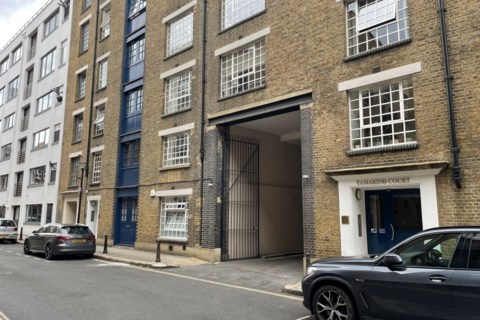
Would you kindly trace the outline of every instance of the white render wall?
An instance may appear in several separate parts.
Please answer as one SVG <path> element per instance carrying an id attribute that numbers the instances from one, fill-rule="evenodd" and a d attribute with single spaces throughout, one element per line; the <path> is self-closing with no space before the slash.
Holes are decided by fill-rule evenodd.
<path id="1" fill-rule="evenodd" d="M 9 174 L 7 190 L 0 191 L 0 206 L 6 205 L 6 218 L 13 218 L 14 213 L 13 206 L 20 206 L 19 227 L 23 227 L 23 233 L 28 235 L 46 222 L 47 204 L 53 204 L 52 217 L 52 222 L 56 222 L 58 206 L 57 202 L 59 179 L 65 103 L 68 67 L 69 41 L 71 30 L 71 13 L 73 6 L 73 0 L 70 1 L 70 15 L 64 20 L 64 8 L 58 5 L 56 1 L 46 0 L 46 6 L 4 50 L 0 52 L 0 62 L 10 55 L 9 70 L 0 77 L 0 87 L 8 91 L 8 83 L 19 75 L 19 89 L 17 97 L 7 102 L 7 91 L 4 103 L 0 108 L 1 129 L 0 134 L 0 147 L 12 143 L 11 159 L 0 161 L 0 175 Z M 49 110 L 36 115 L 37 99 L 48 93 L 52 88 L 60 86 L 63 93 L 63 101 L 59 104 L 55 102 Z M 53 49 L 56 50 L 55 70 L 40 80 L 40 59 Z M 41 186 L 29 187 L 30 169 L 46 165 L 45 183 Z M 48 146 L 44 148 L 32 151 L 34 133 L 50 127 Z M 26 222 L 26 205 L 42 204 L 42 221 L 37 223 Z M 59 9 L 58 27 L 44 39 L 44 22 Z M 27 72 L 33 65 L 34 71 L 31 97 L 24 100 L 24 91 L 27 81 Z M 16 182 L 16 173 L 21 171 L 24 173 L 22 195 L 14 198 L 14 189 Z M 20 146 L 19 140 L 27 138 L 26 158 L 24 163 L 17 165 L 18 153 Z M 37 31 L 36 55 L 28 61 L 28 49 L 30 45 L 30 37 Z M 21 132 L 21 122 L 23 115 L 23 108 L 30 105 L 29 128 Z M 14 129 L 4 131 L 4 118 L 14 112 L 16 113 Z M 12 52 L 22 43 L 22 58 L 11 66 Z M 62 43 L 67 40 L 67 55 L 66 64 L 60 66 L 61 51 Z M 50 163 L 57 163 L 57 174 L 55 183 L 50 183 Z M 60 124 L 60 142 L 53 144 L 55 124 Z"/>

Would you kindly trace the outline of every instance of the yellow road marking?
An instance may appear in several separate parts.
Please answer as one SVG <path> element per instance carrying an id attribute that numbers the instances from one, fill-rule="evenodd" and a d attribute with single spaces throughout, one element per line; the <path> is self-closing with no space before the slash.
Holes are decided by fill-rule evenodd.
<path id="1" fill-rule="evenodd" d="M 0 320 L 9 320 L 9 318 L 4 314 L 0 311 Z"/>
<path id="2" fill-rule="evenodd" d="M 295 297 L 282 294 L 255 289 L 234 285 L 198 278 L 182 275 L 172 273 L 158 270 L 144 268 L 131 265 L 125 266 L 127 267 L 158 273 L 171 276 L 202 282 L 212 284 L 218 285 L 226 287 L 234 288 L 247 291 L 265 294 L 284 298 L 299 301 L 303 301 L 303 298 Z M 104 260 L 92 259 L 99 262 L 105 263 L 106 261 Z"/>

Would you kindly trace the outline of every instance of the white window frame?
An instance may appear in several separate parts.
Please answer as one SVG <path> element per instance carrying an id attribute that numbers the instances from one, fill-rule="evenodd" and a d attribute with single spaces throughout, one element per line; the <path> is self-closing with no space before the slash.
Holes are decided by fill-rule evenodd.
<path id="1" fill-rule="evenodd" d="M 265 10 L 265 0 L 222 0 L 222 29 L 225 29 L 237 24 Z"/>
<path id="2" fill-rule="evenodd" d="M 107 85 L 108 65 L 108 59 L 102 60 L 104 61 L 99 62 L 99 74 L 98 85 L 98 89 L 102 89 L 106 87 Z"/>
<path id="3" fill-rule="evenodd" d="M 182 132 L 166 136 L 164 136 L 163 141 L 163 167 L 166 168 L 178 166 L 189 165 L 190 163 L 190 132 Z"/>
<path id="4" fill-rule="evenodd" d="M 148 0 L 131 0 L 131 3 L 129 12 L 129 16 L 131 17 L 142 10 L 142 9 L 146 7 L 147 1 Z"/>
<path id="5" fill-rule="evenodd" d="M 141 87 L 141 88 L 130 91 L 127 95 L 127 108 L 126 112 L 127 116 L 136 113 L 140 112 L 143 108 L 144 92 L 143 87 Z"/>
<path id="6" fill-rule="evenodd" d="M 183 110 L 187 110 L 191 108 L 191 90 L 192 80 L 191 82 L 192 75 L 192 71 L 188 71 L 181 74 L 174 76 L 165 80 L 165 106 L 164 113 L 165 115 L 175 113 Z"/>
<path id="7" fill-rule="evenodd" d="M 80 54 L 81 54 L 87 51 L 89 46 L 89 21 L 86 22 L 80 26 L 80 42 L 79 40 L 80 46 Z"/>
<path id="8" fill-rule="evenodd" d="M 5 100 L 5 88 L 7 87 L 3 86 L 5 87 L 0 88 L 0 106 L 2 106 Z"/>
<path id="9" fill-rule="evenodd" d="M 128 44 L 128 56 L 129 66 L 133 66 L 139 62 L 144 60 L 145 54 L 145 37 L 143 36 L 139 38 L 132 41 Z"/>
<path id="10" fill-rule="evenodd" d="M 93 159 L 92 178 L 92 183 L 100 183 L 101 181 L 101 176 L 102 156 L 102 151 L 98 152 L 93 153 Z"/>
<path id="11" fill-rule="evenodd" d="M 188 196 L 173 196 L 171 197 L 163 197 L 161 200 L 162 204 L 161 205 L 160 234 L 160 238 L 166 239 L 186 241 L 188 237 Z"/>
<path id="12" fill-rule="evenodd" d="M 51 184 L 55 183 L 57 174 L 57 163 L 52 163 L 50 166 L 50 174 L 49 183 Z"/>
<path id="13" fill-rule="evenodd" d="M 60 67 L 61 66 L 65 65 L 68 59 L 68 51 L 67 40 L 63 40 L 61 44 L 60 63 Z"/>
<path id="14" fill-rule="evenodd" d="M 13 113 L 5 117 L 4 130 L 7 130 L 14 127 L 15 123 L 15 113 Z"/>
<path id="15" fill-rule="evenodd" d="M 8 101 L 16 97 L 17 97 L 19 88 L 19 77 L 17 77 L 8 83 Z"/>
<path id="16" fill-rule="evenodd" d="M 49 134 L 50 128 L 47 128 L 38 132 L 34 133 L 33 138 L 33 148 L 34 150 L 48 146 L 49 138 Z"/>
<path id="17" fill-rule="evenodd" d="M 8 63 L 9 59 L 7 55 L 7 59 L 6 57 L 0 64 L 0 75 L 2 75 L 8 71 Z"/>
<path id="18" fill-rule="evenodd" d="M 82 12 L 86 10 L 91 7 L 91 0 L 83 0 L 82 3 Z"/>
<path id="19" fill-rule="evenodd" d="M 104 134 L 104 130 L 105 110 L 105 105 L 101 105 L 97 107 L 96 108 L 96 117 L 94 123 L 94 128 L 95 136 L 99 136 Z"/>
<path id="20" fill-rule="evenodd" d="M 85 98 L 86 90 L 86 71 L 84 72 L 82 72 L 77 75 L 77 87 L 76 98 L 77 100 Z"/>
<path id="21" fill-rule="evenodd" d="M 110 23 L 111 17 L 110 19 L 111 12 L 111 8 L 112 7 L 108 6 L 102 9 L 102 22 L 100 27 L 101 31 L 101 39 L 105 39 L 110 33 Z"/>
<path id="22" fill-rule="evenodd" d="M 83 122 L 84 118 L 83 113 L 79 113 L 79 114 L 74 115 L 73 128 L 73 139 L 72 141 L 73 143 L 82 141 L 83 127 Z"/>
<path id="23" fill-rule="evenodd" d="M 45 183 L 46 171 L 46 166 L 41 166 L 39 167 L 38 167 L 30 169 L 30 175 L 29 184 L 30 186 L 37 185 L 42 185 Z"/>
<path id="24" fill-rule="evenodd" d="M 41 58 L 40 75 L 40 79 L 41 79 L 52 73 L 55 69 L 56 57 L 56 49 L 54 49 Z"/>
<path id="25" fill-rule="evenodd" d="M 53 142 L 54 144 L 59 142 L 60 140 L 61 125 L 60 124 L 56 124 L 54 127 L 54 140 Z"/>
<path id="26" fill-rule="evenodd" d="M 20 46 L 18 47 L 12 51 L 12 62 L 11 64 L 13 65 L 21 59 L 22 55 L 22 46 Z"/>
<path id="27" fill-rule="evenodd" d="M 58 26 L 59 15 L 59 11 L 58 11 L 55 13 L 47 19 L 44 23 L 44 34 L 43 32 L 44 38 L 45 38 L 53 32 Z"/>
<path id="28" fill-rule="evenodd" d="M 36 114 L 38 114 L 45 111 L 50 109 L 53 106 L 55 98 L 55 96 L 54 98 L 55 92 L 51 92 L 37 99 L 37 103 Z"/>
<path id="29" fill-rule="evenodd" d="M 78 171 L 80 167 L 80 156 L 76 156 L 78 157 L 72 157 L 70 160 L 70 169 L 69 182 L 69 186 L 72 187 L 78 186 Z"/>
<path id="30" fill-rule="evenodd" d="M 9 175 L 7 174 L 0 176 L 0 189 L 4 190 L 8 188 L 8 179 Z"/>
<path id="31" fill-rule="evenodd" d="M 5 145 L 1 147 L 1 158 L 0 160 L 6 160 L 11 158 L 12 148 L 12 143 Z"/>
<path id="32" fill-rule="evenodd" d="M 185 15 L 172 22 L 167 25 L 167 50 L 166 55 L 169 56 L 173 55 L 193 45 L 193 11 Z"/>
<path id="33" fill-rule="evenodd" d="M 40 225 L 42 218 L 42 205 L 40 204 L 34 204 L 32 205 L 27 205 L 26 209 L 25 222 L 38 222 Z"/>

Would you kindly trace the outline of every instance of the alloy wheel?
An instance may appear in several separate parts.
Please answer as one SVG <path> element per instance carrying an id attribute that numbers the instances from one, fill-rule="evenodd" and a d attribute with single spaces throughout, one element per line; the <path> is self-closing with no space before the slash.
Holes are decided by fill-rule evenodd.
<path id="1" fill-rule="evenodd" d="M 45 257 L 47 260 L 51 260 L 53 258 L 53 254 L 51 245 L 47 245 L 45 249 Z"/>
<path id="2" fill-rule="evenodd" d="M 352 319 L 350 312 L 351 308 L 348 301 L 346 299 L 343 292 L 339 292 L 339 290 L 331 289 L 326 290 L 322 290 L 317 294 L 316 305 L 315 309 L 317 318 L 323 320 L 348 320 Z"/>

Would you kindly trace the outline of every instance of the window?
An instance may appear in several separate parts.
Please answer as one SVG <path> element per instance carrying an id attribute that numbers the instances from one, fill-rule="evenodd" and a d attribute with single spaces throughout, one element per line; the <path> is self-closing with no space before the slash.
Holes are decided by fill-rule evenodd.
<path id="1" fill-rule="evenodd" d="M 53 104 L 55 97 L 55 92 L 50 92 L 37 100 L 37 105 L 36 112 L 37 114 L 47 110 L 51 108 L 53 105 Z"/>
<path id="2" fill-rule="evenodd" d="M 40 204 L 36 205 L 27 205 L 26 216 L 26 222 L 36 222 L 40 223 L 41 221 L 42 209 L 42 205 Z"/>
<path id="3" fill-rule="evenodd" d="M 413 85 L 411 77 L 391 83 L 349 92 L 350 106 L 350 111 L 351 147 L 354 149 L 405 143 L 416 141 L 415 111 L 414 106 Z"/>
<path id="4" fill-rule="evenodd" d="M 41 131 L 34 134 L 33 141 L 33 149 L 36 149 L 47 146 L 48 145 L 49 137 L 49 128 L 46 129 Z"/>
<path id="5" fill-rule="evenodd" d="M 111 11 L 110 7 L 107 7 L 103 9 L 102 13 L 103 17 L 101 25 L 101 39 L 103 39 L 110 35 L 110 11 Z"/>
<path id="6" fill-rule="evenodd" d="M 45 166 L 41 166 L 41 167 L 34 168 L 30 170 L 30 185 L 43 185 L 45 181 L 46 168 Z"/>
<path id="7" fill-rule="evenodd" d="M 347 23 L 347 40 L 348 56 L 364 52 L 409 38 L 408 16 L 407 9 L 407 0 L 359 0 L 350 2 L 346 5 Z"/>
<path id="8" fill-rule="evenodd" d="M 4 146 L 2 146 L 1 151 L 1 160 L 5 160 L 10 158 L 11 154 L 11 143 Z"/>
<path id="9" fill-rule="evenodd" d="M 0 176 L 0 189 L 4 190 L 7 189 L 8 185 L 8 174 Z"/>
<path id="10" fill-rule="evenodd" d="M 56 53 L 56 49 L 55 49 L 53 50 L 43 57 L 41 59 L 40 80 L 46 76 L 54 71 L 55 67 Z"/>
<path id="11" fill-rule="evenodd" d="M 44 223 L 51 223 L 52 221 L 53 204 L 47 204 L 46 222 Z M 52 233 L 56 233 L 58 232 L 57 228 L 52 226 Z"/>
<path id="12" fill-rule="evenodd" d="M 107 82 L 108 64 L 108 60 L 106 60 L 99 63 L 99 79 L 98 88 L 101 89 L 106 87 L 107 86 Z"/>
<path id="13" fill-rule="evenodd" d="M 57 169 L 57 163 L 52 163 L 50 166 L 50 178 L 49 183 L 55 183 L 56 179 Z"/>
<path id="14" fill-rule="evenodd" d="M 88 50 L 89 32 L 89 24 L 88 22 L 81 26 L 80 45 L 80 53 L 82 53 Z"/>
<path id="15" fill-rule="evenodd" d="M 193 43 L 193 11 L 187 15 L 173 22 L 168 25 L 167 36 L 167 56 L 172 55 L 186 48 L 190 47 Z"/>
<path id="16" fill-rule="evenodd" d="M 139 61 L 144 59 L 145 51 L 145 38 L 143 38 L 134 41 L 129 44 L 129 64 L 130 66 L 138 62 Z"/>
<path id="17" fill-rule="evenodd" d="M 86 79 L 86 72 L 84 72 L 77 75 L 77 100 L 82 99 L 85 97 Z"/>
<path id="18" fill-rule="evenodd" d="M 241 50 L 222 57 L 221 67 L 222 71 L 221 82 L 222 80 L 222 91 L 221 96 L 224 97 L 240 93 L 249 90 L 260 87 L 265 85 L 265 41 L 261 40 L 255 44 Z"/>
<path id="19" fill-rule="evenodd" d="M 187 196 L 181 197 L 168 197 L 162 198 L 161 216 L 160 227 L 160 235 L 161 237 L 187 240 L 188 224 L 188 207 Z"/>
<path id="20" fill-rule="evenodd" d="M 58 24 L 58 10 L 55 14 L 45 21 L 44 28 L 44 38 L 46 37 L 50 34 L 57 28 Z"/>
<path id="21" fill-rule="evenodd" d="M 56 124 L 55 126 L 54 135 L 54 139 L 53 143 L 58 143 L 60 138 L 60 132 L 61 128 L 60 124 Z"/>
<path id="22" fill-rule="evenodd" d="M 105 107 L 103 106 L 99 106 L 96 111 L 97 113 L 96 120 L 95 118 L 94 125 L 94 135 L 96 136 L 103 135 L 104 133 L 104 127 L 105 111 Z"/>
<path id="23" fill-rule="evenodd" d="M 0 75 L 3 75 L 8 69 L 8 57 L 0 63 Z"/>
<path id="24" fill-rule="evenodd" d="M 17 47 L 12 53 L 12 65 L 19 61 L 21 59 L 22 53 L 22 46 Z"/>
<path id="25" fill-rule="evenodd" d="M 93 154 L 93 170 L 92 183 L 100 183 L 101 181 L 101 172 L 102 156 L 102 152 L 98 152 Z"/>
<path id="26" fill-rule="evenodd" d="M 64 20 L 68 19 L 70 10 L 70 0 L 67 0 L 63 1 L 65 5 L 64 8 Z"/>
<path id="27" fill-rule="evenodd" d="M 190 135 L 186 133 L 182 133 L 164 137 L 163 160 L 163 167 L 169 167 L 178 165 L 189 164 L 190 156 L 190 149 L 189 151 L 190 143 Z"/>
<path id="28" fill-rule="evenodd" d="M 14 113 L 12 114 L 11 114 L 5 118 L 4 129 L 5 130 L 7 130 L 14 127 L 15 119 L 15 113 Z"/>
<path id="29" fill-rule="evenodd" d="M 240 22 L 256 14 L 265 10 L 265 0 L 223 0 L 222 21 L 223 19 L 223 29 L 227 28 Z"/>
<path id="30" fill-rule="evenodd" d="M 90 8 L 91 4 L 91 0 L 83 0 L 82 11 L 84 11 L 89 8 Z"/>
<path id="31" fill-rule="evenodd" d="M 132 199 L 132 212 L 131 221 L 137 221 L 138 219 L 138 200 L 136 199 Z"/>
<path id="32" fill-rule="evenodd" d="M 128 165 L 137 164 L 139 163 L 140 155 L 140 141 L 136 141 L 134 142 L 126 143 L 124 146 L 124 165 Z"/>
<path id="33" fill-rule="evenodd" d="M 127 115 L 141 111 L 143 108 L 143 88 L 129 93 L 127 99 Z"/>
<path id="34" fill-rule="evenodd" d="M 122 201 L 121 221 L 127 221 L 128 202 L 128 200 L 124 199 Z"/>
<path id="35" fill-rule="evenodd" d="M 8 86 L 8 100 L 10 100 L 16 97 L 18 92 L 19 84 L 19 79 L 17 76 L 17 78 L 11 81 Z"/>
<path id="36" fill-rule="evenodd" d="M 1 88 L 0 89 L 0 106 L 2 106 L 4 102 L 5 92 L 5 87 Z"/>
<path id="37" fill-rule="evenodd" d="M 169 114 L 190 108 L 191 92 L 191 71 L 186 73 L 182 74 L 166 80 L 166 93 L 165 110 L 165 114 Z"/>
<path id="38" fill-rule="evenodd" d="M 130 13 L 130 15 L 133 15 L 138 12 L 142 9 L 145 8 L 147 1 L 145 0 L 131 0 Z"/>
<path id="39" fill-rule="evenodd" d="M 68 53 L 67 40 L 66 40 L 61 43 L 61 51 L 60 62 L 60 66 L 62 66 L 66 64 L 67 60 Z"/>
<path id="40" fill-rule="evenodd" d="M 70 177 L 69 186 L 74 187 L 74 186 L 78 186 L 78 177 L 79 163 L 80 157 L 73 157 L 75 158 L 71 158 Z"/>
<path id="41" fill-rule="evenodd" d="M 74 124 L 73 141 L 74 143 L 82 140 L 83 122 L 83 113 L 79 114 L 74 116 Z"/>

